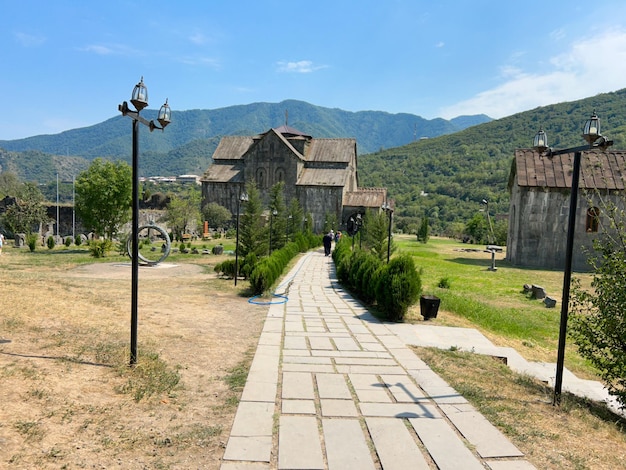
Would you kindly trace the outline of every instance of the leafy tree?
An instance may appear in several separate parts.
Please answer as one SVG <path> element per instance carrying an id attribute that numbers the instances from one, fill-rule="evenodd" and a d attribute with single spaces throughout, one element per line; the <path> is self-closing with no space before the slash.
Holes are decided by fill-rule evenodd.
<path id="1" fill-rule="evenodd" d="M 209 227 L 217 229 L 226 227 L 232 219 L 232 215 L 228 209 L 214 202 L 211 202 L 204 206 L 202 210 L 203 217 L 208 223 Z"/>
<path id="2" fill-rule="evenodd" d="M 38 231 L 39 225 L 47 221 L 48 218 L 44 204 L 44 198 L 38 187 L 33 183 L 23 183 L 17 190 L 16 199 L 16 203 L 8 207 L 5 212 L 3 218 L 4 222 L 9 230 L 14 233 L 22 233 L 31 234 L 33 230 Z"/>
<path id="3" fill-rule="evenodd" d="M 3 171 L 5 172 L 0 172 L 0 199 L 3 199 L 7 196 L 16 196 L 19 190 L 22 183 L 16 174 L 8 171 Z"/>
<path id="4" fill-rule="evenodd" d="M 267 254 L 268 250 L 268 238 L 269 234 L 265 226 L 265 222 L 263 216 L 263 209 L 261 197 L 258 189 L 254 181 L 248 181 L 245 186 L 246 193 L 248 194 L 248 201 L 242 205 L 243 214 L 240 215 L 239 241 L 240 254 L 240 258 L 244 258 L 250 253 L 260 256 Z"/>
<path id="5" fill-rule="evenodd" d="M 466 225 L 464 234 L 469 237 L 472 242 L 477 244 L 486 243 L 487 241 L 489 230 L 485 217 L 481 214 L 477 213 L 468 221 Z"/>
<path id="6" fill-rule="evenodd" d="M 131 216 L 132 196 L 132 169 L 127 163 L 119 161 L 115 163 L 98 158 L 93 161 L 88 169 L 78 175 L 75 184 L 76 199 L 75 203 L 77 215 L 81 218 L 85 226 L 91 228 L 98 235 L 113 238 L 123 224 L 129 221 Z"/>
<path id="7" fill-rule="evenodd" d="M 201 199 L 200 191 L 195 187 L 190 187 L 186 194 L 182 194 L 177 196 L 173 196 L 167 206 L 165 219 L 176 238 L 182 238 L 183 233 L 189 233 L 190 229 L 196 229 L 200 221 L 201 215 L 200 209 Z M 195 223 L 196 227 L 191 227 Z"/>
<path id="8" fill-rule="evenodd" d="M 594 247 L 598 252 L 598 258 L 589 258 L 594 272 L 590 291 L 583 290 L 578 280 L 574 281 L 569 333 L 578 347 L 579 353 L 597 369 L 610 394 L 614 395 L 622 408 L 626 408 L 626 213 L 612 204 L 604 204 L 603 212 L 609 221 L 603 235 L 594 241 Z"/>

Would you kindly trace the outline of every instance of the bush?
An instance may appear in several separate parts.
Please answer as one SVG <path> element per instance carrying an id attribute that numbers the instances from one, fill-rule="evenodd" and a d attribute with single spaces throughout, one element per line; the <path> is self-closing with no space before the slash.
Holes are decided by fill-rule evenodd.
<path id="1" fill-rule="evenodd" d="M 417 301 L 421 293 L 421 278 L 417 271 L 412 257 L 405 254 L 392 259 L 389 264 L 382 269 L 378 285 L 376 291 L 376 300 L 378 305 L 385 314 L 387 319 L 394 321 L 402 321 L 409 307 Z"/>
<path id="2" fill-rule="evenodd" d="M 79 235 L 74 239 L 74 243 L 76 246 L 80 246 L 82 243 L 82 239 L 81 235 Z"/>
<path id="3" fill-rule="evenodd" d="M 71 245 L 73 240 L 72 237 L 69 236 L 65 238 L 64 244 L 68 249 Z"/>
<path id="4" fill-rule="evenodd" d="M 106 252 L 111 250 L 113 246 L 112 240 L 108 239 L 101 239 L 95 240 L 90 241 L 89 246 L 89 250 L 91 254 L 94 258 L 102 258 L 106 256 Z"/>
<path id="5" fill-rule="evenodd" d="M 451 286 L 450 281 L 448 277 L 444 277 L 440 279 L 438 283 L 438 287 L 444 289 L 449 289 Z"/>
<path id="6" fill-rule="evenodd" d="M 50 235 L 47 239 L 46 242 L 47 248 L 51 250 L 54 249 L 55 245 L 56 245 L 54 236 Z"/>
<path id="7" fill-rule="evenodd" d="M 219 275 L 226 276 L 230 278 L 234 278 L 235 268 L 235 260 L 229 259 L 215 265 L 214 270 Z"/>
<path id="8" fill-rule="evenodd" d="M 30 252 L 34 252 L 36 249 L 37 242 L 39 238 L 38 234 L 33 233 L 29 233 L 26 237 L 26 243 L 29 248 Z"/>

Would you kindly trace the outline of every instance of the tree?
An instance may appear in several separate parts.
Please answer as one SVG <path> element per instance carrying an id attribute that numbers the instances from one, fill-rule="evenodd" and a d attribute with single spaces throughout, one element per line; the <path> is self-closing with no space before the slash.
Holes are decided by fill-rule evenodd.
<path id="1" fill-rule="evenodd" d="M 204 218 L 208 223 L 209 227 L 217 229 L 218 228 L 225 228 L 232 219 L 232 214 L 227 208 L 220 205 L 214 202 L 212 202 L 203 207 L 202 213 Z"/>
<path id="2" fill-rule="evenodd" d="M 33 183 L 24 183 L 17 189 L 16 202 L 7 208 L 3 217 L 4 222 L 9 230 L 14 233 L 22 233 L 31 234 L 33 230 L 38 231 L 39 225 L 47 221 L 48 217 L 44 205 L 44 198 L 38 187 Z"/>
<path id="3" fill-rule="evenodd" d="M 88 169 L 78 175 L 75 182 L 76 204 L 76 212 L 86 226 L 92 229 L 97 235 L 106 237 L 110 239 L 114 237 L 122 225 L 130 220 L 132 201 L 132 173 L 131 168 L 127 163 L 119 161 L 115 163 L 98 158 L 93 161 Z"/>
<path id="4" fill-rule="evenodd" d="M 578 347 L 579 353 L 597 369 L 610 394 L 614 395 L 622 408 L 626 408 L 626 214 L 613 203 L 605 203 L 602 211 L 608 221 L 602 236 L 595 240 L 594 247 L 598 253 L 597 257 L 591 257 L 590 262 L 594 272 L 590 291 L 583 290 L 578 280 L 574 281 L 569 333 Z"/>
<path id="5" fill-rule="evenodd" d="M 195 222 L 196 227 L 192 229 L 197 229 L 201 216 L 200 208 L 201 200 L 200 191 L 195 187 L 190 187 L 186 193 L 177 196 L 173 196 L 168 205 L 167 204 L 165 219 L 168 223 L 169 227 L 177 238 L 181 238 L 184 233 L 188 233 Z"/>
<path id="6" fill-rule="evenodd" d="M 259 191 L 254 181 L 248 181 L 245 186 L 245 190 L 248 195 L 248 201 L 242 204 L 243 213 L 240 217 L 239 239 L 240 257 L 245 257 L 249 254 L 260 256 L 266 255 L 268 251 L 268 238 L 269 234 L 265 226 L 265 222 L 263 216 L 263 209 L 262 202 Z"/>
<path id="7" fill-rule="evenodd" d="M 466 225 L 464 234 L 470 238 L 471 242 L 479 244 L 487 242 L 488 232 L 488 226 L 484 216 L 481 214 L 475 214 L 469 221 Z"/>
<path id="8" fill-rule="evenodd" d="M 3 199 L 7 196 L 16 196 L 22 184 L 18 177 L 15 173 L 5 171 L 0 173 L 0 199 Z"/>
<path id="9" fill-rule="evenodd" d="M 389 222 L 389 217 L 386 213 L 378 211 L 376 212 L 369 210 L 365 213 L 363 220 L 363 225 L 361 229 L 362 244 L 369 248 L 372 253 L 381 260 L 386 260 L 387 254 L 387 244 L 389 240 L 388 236 Z M 395 252 L 395 245 L 391 239 L 391 253 Z"/>
<path id="10" fill-rule="evenodd" d="M 429 238 L 429 222 L 427 217 L 423 217 L 420 226 L 417 233 L 417 240 L 423 243 L 427 243 Z"/>
<path id="11" fill-rule="evenodd" d="M 285 184 L 281 181 L 273 186 L 270 191 L 269 211 L 271 219 L 270 228 L 272 233 L 269 236 L 272 245 L 270 248 L 271 252 L 284 246 L 286 241 L 284 234 L 286 234 L 288 218 L 287 209 L 284 197 L 284 188 Z M 276 215 L 272 214 L 276 211 Z"/>

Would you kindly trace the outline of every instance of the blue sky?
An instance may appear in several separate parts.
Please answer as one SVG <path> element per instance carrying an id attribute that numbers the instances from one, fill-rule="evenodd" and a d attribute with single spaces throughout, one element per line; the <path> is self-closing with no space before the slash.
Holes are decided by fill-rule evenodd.
<path id="1" fill-rule="evenodd" d="M 465 114 L 486 114 L 496 119 L 544 105 L 583 98 L 626 87 L 626 3 L 621 0 L 527 0 L 523 2 L 503 0 L 312 0 L 180 0 L 176 1 L 92 0 L 0 0 L 0 95 L 4 118 L 0 122 L 0 140 L 9 140 L 92 125 L 117 115 L 117 105 L 128 98 L 142 75 L 149 91 L 150 107 L 158 109 L 167 97 L 173 110 L 212 109 L 256 102 L 277 102 L 287 99 L 303 100 L 316 105 L 353 111 L 372 110 L 449 118 Z"/>

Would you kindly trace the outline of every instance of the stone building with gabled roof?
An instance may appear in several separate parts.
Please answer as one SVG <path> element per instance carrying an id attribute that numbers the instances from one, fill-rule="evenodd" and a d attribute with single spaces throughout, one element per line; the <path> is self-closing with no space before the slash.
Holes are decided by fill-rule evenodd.
<path id="1" fill-rule="evenodd" d="M 284 195 L 286 203 L 297 198 L 305 214 L 311 214 L 313 221 L 313 230 L 319 232 L 324 229 L 323 224 L 327 215 L 334 215 L 340 223 L 340 229 L 345 229 L 347 220 L 357 212 L 363 213 L 367 208 L 380 209 L 388 196 L 385 188 L 358 188 L 356 140 L 349 138 L 338 138 L 316 139 L 289 126 L 285 125 L 256 136 L 227 136 L 222 138 L 213 155 L 213 162 L 201 178 L 203 199 L 203 204 L 215 202 L 236 213 L 239 196 L 248 180 L 254 180 L 266 205 L 271 187 L 282 180 L 285 184 Z"/>
<path id="2" fill-rule="evenodd" d="M 510 203 L 507 248 L 507 258 L 513 265 L 553 269 L 564 269 L 567 233 L 573 166 L 573 153 L 553 156 L 543 156 L 531 149 L 517 149 L 509 179 Z M 588 257 L 593 250 L 593 242 L 608 225 L 607 216 L 602 213 L 600 197 L 622 207 L 626 173 L 626 152 L 589 150 L 582 153 L 579 198 L 577 202 L 576 225 L 572 263 L 574 271 L 589 271 Z"/>

